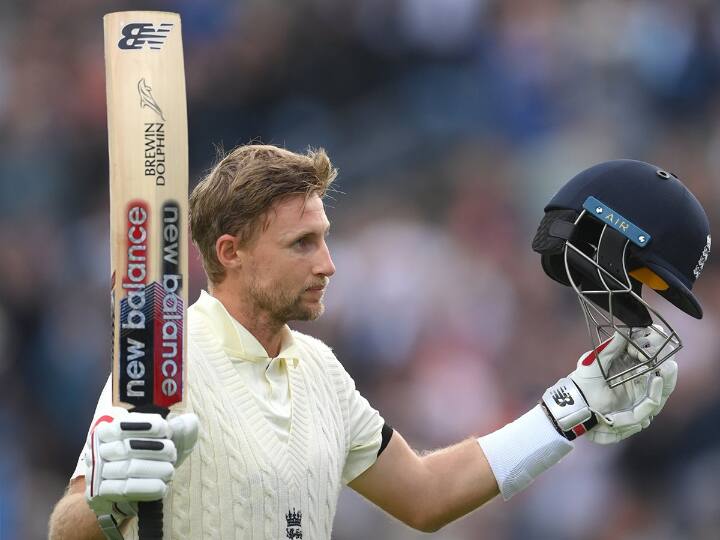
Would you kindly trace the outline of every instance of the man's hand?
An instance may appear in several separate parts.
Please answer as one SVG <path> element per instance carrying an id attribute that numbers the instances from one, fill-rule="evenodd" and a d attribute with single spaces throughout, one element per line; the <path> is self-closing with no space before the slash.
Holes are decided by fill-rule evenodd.
<path id="1" fill-rule="evenodd" d="M 86 470 L 86 490 L 85 495 L 89 505 L 96 512 L 101 527 L 108 538 L 121 538 L 118 527 L 125 518 L 137 515 L 137 501 L 149 501 L 163 499 L 176 469 L 191 452 L 197 440 L 198 432 L 198 417 L 191 413 L 183 414 L 166 421 L 159 414 L 129 413 L 119 418 L 100 422 L 93 430 L 88 438 L 84 454 Z"/>
<path id="2" fill-rule="evenodd" d="M 645 360 L 643 353 L 617 332 L 594 351 L 589 351 L 579 358 L 576 370 L 567 379 L 561 379 L 543 395 L 543 402 L 561 431 L 571 440 L 587 430 L 588 437 L 596 443 L 605 444 L 618 442 L 646 428 L 663 407 L 675 387 L 677 379 L 677 362 L 668 359 L 655 370 L 614 388 L 610 388 L 603 375 L 602 369 L 607 373 L 619 372 Z M 631 338 L 649 357 L 654 356 L 666 340 L 657 326 L 632 330 Z M 671 343 L 665 345 L 666 349 L 675 347 Z M 663 350 L 663 355 L 671 351 Z"/>

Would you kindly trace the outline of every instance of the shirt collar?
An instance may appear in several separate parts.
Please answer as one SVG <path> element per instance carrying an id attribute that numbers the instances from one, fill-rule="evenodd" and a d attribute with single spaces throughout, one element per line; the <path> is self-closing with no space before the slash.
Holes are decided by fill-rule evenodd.
<path id="1" fill-rule="evenodd" d="M 218 337 L 225 352 L 232 359 L 259 362 L 268 362 L 271 358 L 267 352 L 254 335 L 228 313 L 223 304 L 217 299 L 203 290 L 194 306 L 195 310 L 199 312 L 210 320 L 211 327 L 218 330 Z M 296 366 L 299 360 L 297 345 L 288 326 L 284 325 L 282 329 L 281 349 L 276 358 L 282 358 Z"/>

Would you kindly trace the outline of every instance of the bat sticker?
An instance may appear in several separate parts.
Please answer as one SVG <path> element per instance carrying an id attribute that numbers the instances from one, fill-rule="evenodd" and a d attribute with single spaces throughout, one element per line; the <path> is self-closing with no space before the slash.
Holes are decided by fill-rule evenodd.
<path id="1" fill-rule="evenodd" d="M 166 121 L 162 111 L 151 93 L 152 88 L 147 84 L 144 78 L 139 80 L 137 87 L 140 97 L 140 104 L 141 108 L 149 108 L 158 114 L 162 121 Z"/>

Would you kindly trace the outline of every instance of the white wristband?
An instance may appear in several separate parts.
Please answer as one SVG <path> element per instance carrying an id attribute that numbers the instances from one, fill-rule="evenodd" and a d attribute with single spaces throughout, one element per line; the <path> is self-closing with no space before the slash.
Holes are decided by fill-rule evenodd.
<path id="1" fill-rule="evenodd" d="M 573 444 L 558 433 L 540 406 L 538 405 L 522 416 L 497 431 L 477 439 L 490 465 L 504 500 L 508 500 L 531 484 L 537 476 L 558 462 L 574 448 Z"/>

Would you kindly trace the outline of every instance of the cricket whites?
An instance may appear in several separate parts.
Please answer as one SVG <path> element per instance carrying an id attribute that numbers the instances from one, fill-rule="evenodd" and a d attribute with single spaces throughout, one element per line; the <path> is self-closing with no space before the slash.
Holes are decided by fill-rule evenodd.
<path id="1" fill-rule="evenodd" d="M 167 416 L 170 406 L 182 404 L 185 388 L 185 330 L 188 268 L 187 255 L 188 156 L 186 96 L 180 17 L 176 13 L 130 11 L 107 14 L 104 18 L 104 29 L 110 182 L 110 201 L 113 405 L 141 412 L 156 412 Z M 162 539 L 162 501 L 139 503 L 140 539 Z"/>

